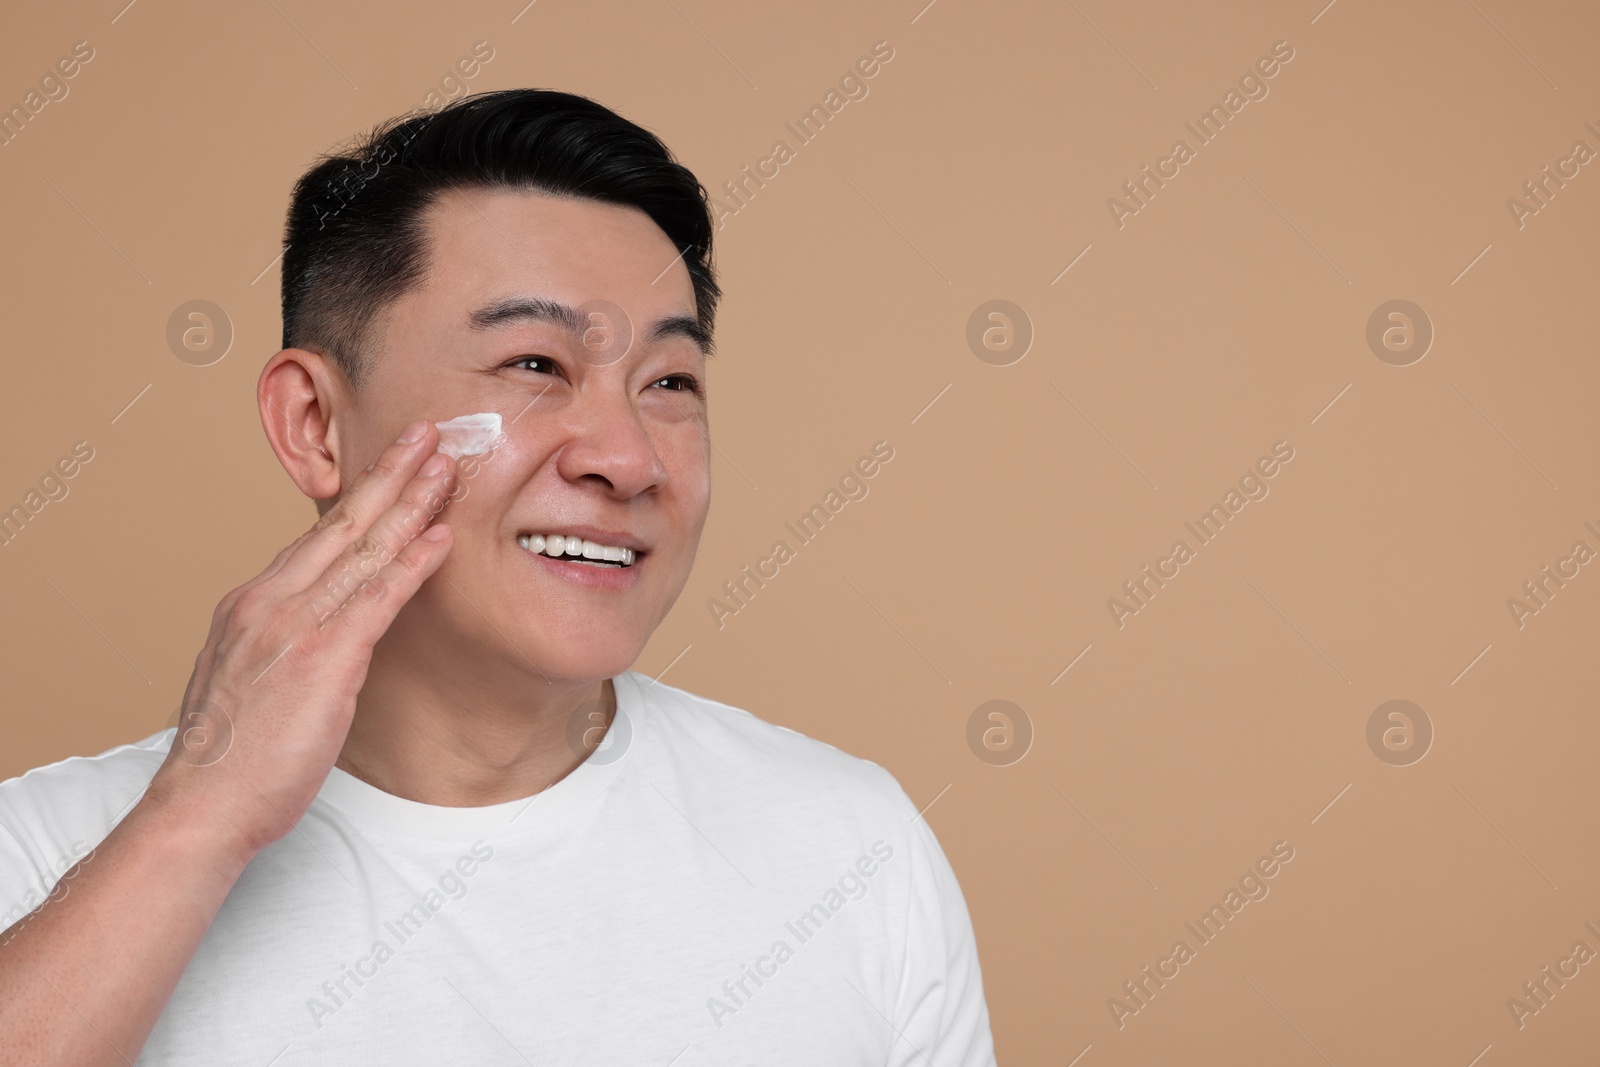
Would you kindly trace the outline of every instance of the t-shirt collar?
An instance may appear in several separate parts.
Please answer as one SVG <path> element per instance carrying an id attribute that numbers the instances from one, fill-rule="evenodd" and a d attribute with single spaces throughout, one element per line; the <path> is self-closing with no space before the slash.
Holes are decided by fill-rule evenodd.
<path id="1" fill-rule="evenodd" d="M 563 824 L 567 817 L 590 803 L 610 786 L 630 763 L 636 761 L 648 707 L 640 678 L 629 670 L 612 678 L 617 701 L 616 713 L 602 744 L 565 777 L 534 795 L 492 805 L 472 807 L 454 807 L 425 804 L 388 793 L 334 766 L 315 801 L 338 810 L 362 827 L 386 830 L 399 836 L 457 840 L 492 839 L 520 835 Z"/>

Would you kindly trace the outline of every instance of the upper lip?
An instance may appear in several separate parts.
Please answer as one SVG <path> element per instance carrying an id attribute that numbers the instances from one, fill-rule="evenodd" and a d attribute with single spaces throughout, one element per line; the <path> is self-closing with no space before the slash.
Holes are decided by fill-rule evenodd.
<path id="1" fill-rule="evenodd" d="M 640 539 L 624 531 L 613 530 L 581 524 L 562 524 L 554 522 L 550 525 L 536 528 L 527 528 L 522 532 L 527 535 L 548 535 L 575 536 L 607 546 L 627 548 L 640 555 L 648 551 L 647 545 Z"/>

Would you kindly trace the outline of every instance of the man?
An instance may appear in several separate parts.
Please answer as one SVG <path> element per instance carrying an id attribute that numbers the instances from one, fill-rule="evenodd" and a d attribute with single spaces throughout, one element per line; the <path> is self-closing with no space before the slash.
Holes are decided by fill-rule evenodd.
<path id="1" fill-rule="evenodd" d="M 283 257 L 284 347 L 263 368 L 257 398 L 271 448 L 322 517 L 254 579 L 221 600 L 174 729 L 90 758 L 71 758 L 0 785 L 0 922 L 0 1063 L 301 1064 L 990 1064 L 994 1059 L 972 930 L 958 884 L 926 821 L 882 767 L 629 670 L 686 582 L 710 501 L 705 371 L 716 301 L 707 195 L 655 136 L 581 96 L 522 89 L 469 96 L 437 113 L 387 122 L 349 154 L 320 161 L 294 189 Z M 501 416 L 493 450 L 456 460 L 441 451 L 438 424 L 461 415 Z"/>

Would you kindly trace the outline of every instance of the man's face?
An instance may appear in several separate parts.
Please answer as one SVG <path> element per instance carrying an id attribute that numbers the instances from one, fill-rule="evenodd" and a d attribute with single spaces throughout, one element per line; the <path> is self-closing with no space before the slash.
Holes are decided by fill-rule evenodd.
<path id="1" fill-rule="evenodd" d="M 404 609 L 394 628 L 436 636 L 440 645 L 495 649 L 508 661 L 554 679 L 602 679 L 629 668 L 686 583 L 707 512 L 710 492 L 704 357 L 695 339 L 669 324 L 696 319 L 692 285 L 677 248 L 643 212 L 631 208 L 524 192 L 476 190 L 447 192 L 424 214 L 429 250 L 427 279 L 378 316 L 369 374 L 341 431 L 343 454 L 371 460 L 413 418 L 439 421 L 479 411 L 500 413 L 507 438 L 490 454 L 458 460 L 458 488 L 439 518 L 452 526 L 455 543 L 446 562 Z M 596 543 L 638 549 L 632 567 L 608 569 L 532 553 L 518 539 L 576 533 Z M 536 300 L 588 311 L 586 332 L 526 310 Z"/>

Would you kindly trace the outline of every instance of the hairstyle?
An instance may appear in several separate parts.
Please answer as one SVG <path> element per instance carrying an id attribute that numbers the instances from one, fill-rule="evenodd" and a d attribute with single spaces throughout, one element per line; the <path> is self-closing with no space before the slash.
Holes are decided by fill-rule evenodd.
<path id="1" fill-rule="evenodd" d="M 360 138 L 346 151 L 324 155 L 296 182 L 287 216 L 282 269 L 283 347 L 311 348 L 327 354 L 357 389 L 371 372 L 370 326 L 385 306 L 417 286 L 426 274 L 428 249 L 421 216 L 446 190 L 479 188 L 528 191 L 634 207 L 648 215 L 681 252 L 693 285 L 697 320 L 710 338 L 720 291 L 711 261 L 713 221 L 707 192 L 657 136 L 586 97 L 544 89 L 512 89 L 470 94 L 434 112 L 391 118 Z"/>

